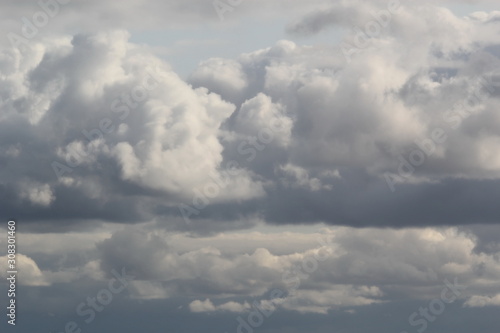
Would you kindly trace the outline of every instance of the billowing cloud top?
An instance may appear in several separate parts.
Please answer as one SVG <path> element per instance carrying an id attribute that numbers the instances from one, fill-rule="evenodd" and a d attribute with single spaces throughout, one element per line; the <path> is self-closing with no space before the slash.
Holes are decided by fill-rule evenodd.
<path id="1" fill-rule="evenodd" d="M 212 58 L 200 63 L 186 83 L 148 49 L 129 42 L 129 33 L 121 31 L 48 38 L 2 50 L 2 71 L 1 158 L 3 162 L 1 192 L 9 207 L 5 213 L 30 221 L 109 221 L 132 222 L 160 220 L 176 228 L 187 228 L 186 221 L 196 221 L 188 228 L 205 229 L 201 221 L 210 220 L 222 228 L 242 225 L 220 221 L 251 220 L 258 216 L 272 223 L 321 222 L 352 225 L 407 225 L 494 222 L 500 216 L 496 204 L 489 199 L 497 195 L 500 164 L 497 155 L 499 123 L 497 113 L 500 84 L 497 13 L 476 13 L 460 18 L 444 8 L 391 2 L 386 9 L 372 10 L 376 7 L 338 4 L 330 8 L 327 17 L 308 14 L 288 30 L 313 33 L 337 24 L 344 11 L 353 11 L 357 26 L 336 49 L 329 46 L 301 46 L 283 39 L 271 47 L 240 55 L 236 59 Z"/>

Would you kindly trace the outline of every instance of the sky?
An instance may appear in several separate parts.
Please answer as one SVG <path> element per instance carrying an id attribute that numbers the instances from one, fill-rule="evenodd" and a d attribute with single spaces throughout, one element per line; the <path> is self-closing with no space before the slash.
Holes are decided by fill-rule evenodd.
<path id="1" fill-rule="evenodd" d="M 21 333 L 143 332 L 154 333 L 293 333 L 436 332 L 441 333 L 498 332 L 500 299 L 500 154 L 500 14 L 494 1 L 324 0 L 166 0 L 81 1 L 72 0 L 4 1 L 0 2 L 0 233 L 0 249 L 1 331 Z M 15 222 L 16 261 L 15 296 L 8 292 L 12 289 L 8 245 L 13 236 L 11 220 Z M 15 321 L 7 308 L 15 300 Z"/>

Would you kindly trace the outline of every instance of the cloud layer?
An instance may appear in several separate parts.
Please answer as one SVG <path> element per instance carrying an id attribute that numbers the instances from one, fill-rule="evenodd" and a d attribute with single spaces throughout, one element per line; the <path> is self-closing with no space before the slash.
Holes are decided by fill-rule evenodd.
<path id="1" fill-rule="evenodd" d="M 344 309 L 376 303 L 394 302 L 406 299 L 431 299 L 440 293 L 446 280 L 452 281 L 456 278 L 459 285 L 467 287 L 460 297 L 470 307 L 496 305 L 496 293 L 500 271 L 498 252 L 488 253 L 477 251 L 480 240 L 474 234 L 454 228 L 434 229 L 359 229 L 340 227 L 325 229 L 320 232 L 304 234 L 294 232 L 265 234 L 259 232 L 223 234 L 192 239 L 183 235 L 154 231 L 144 231 L 144 228 L 129 227 L 82 246 L 70 240 L 83 239 L 78 235 L 59 236 L 27 235 L 37 245 L 29 246 L 19 258 L 19 265 L 23 272 L 22 285 L 33 286 L 66 283 L 70 284 L 85 278 L 95 284 L 112 277 L 112 270 L 120 272 L 123 268 L 135 278 L 129 289 L 132 297 L 139 299 L 166 299 L 180 297 L 194 297 L 189 306 L 192 312 L 245 312 L 250 310 L 249 300 L 254 299 L 264 306 L 269 300 L 269 293 L 274 289 L 280 289 L 282 301 L 275 305 L 285 310 L 325 313 L 331 310 Z M 54 252 L 51 245 L 63 237 L 70 237 L 63 251 Z M 281 238 L 286 238 L 288 242 L 276 242 Z M 71 262 L 64 258 L 76 256 Z M 74 267 L 75 259 L 79 268 Z"/>
<path id="2" fill-rule="evenodd" d="M 55 38 L 34 44 L 27 50 L 7 49 L 3 51 L 3 101 L 0 121 L 3 137 L 0 152 L 5 165 L 0 192 L 12 208 L 8 215 L 27 206 L 19 218 L 45 220 L 50 216 L 78 221 L 95 220 L 146 221 L 157 217 L 178 228 L 186 228 L 185 220 L 235 221 L 260 216 L 271 223 L 320 222 L 353 225 L 447 224 L 492 223 L 498 218 L 498 209 L 489 198 L 496 196 L 499 166 L 495 152 L 497 146 L 499 81 L 496 14 L 477 13 L 460 19 L 441 7 L 400 5 L 389 18 L 391 23 L 370 37 L 364 28 L 377 21 L 365 15 L 351 17 L 359 26 L 337 49 L 326 46 L 300 46 L 284 39 L 272 47 L 241 55 L 235 59 L 214 58 L 202 62 L 185 83 L 165 63 L 141 47 L 128 42 L 129 35 L 123 31 Z M 456 212 L 466 201 L 472 207 L 466 214 Z M 69 202 L 80 201 L 81 208 L 68 209 Z M 441 206 L 434 205 L 437 197 L 447 197 Z M 371 7 L 355 6 L 357 11 L 370 12 Z M 291 204 L 303 213 L 281 207 Z M 196 221 L 188 227 L 202 229 Z M 450 44 L 450 34 L 457 36 Z"/>
<path id="3" fill-rule="evenodd" d="M 490 331 L 496 325 L 500 271 L 498 231 L 500 183 L 500 119 L 498 115 L 500 90 L 500 12 L 477 11 L 463 17 L 452 13 L 456 2 L 356 1 L 273 1 L 233 2 L 221 22 L 212 1 L 125 1 L 118 3 L 91 1 L 60 4 L 44 26 L 32 26 L 41 4 L 5 4 L 0 26 L 7 34 L 0 44 L 0 218 L 17 220 L 20 227 L 18 260 L 20 297 L 27 318 L 22 331 L 61 331 L 64 323 L 75 319 L 76 306 L 99 294 L 124 268 L 133 278 L 125 292 L 112 295 L 116 300 L 97 315 L 95 329 L 129 331 L 143 330 L 237 332 L 239 325 L 261 326 L 255 313 L 262 313 L 265 332 L 408 331 L 430 325 L 439 332 Z M 137 35 L 149 43 L 158 28 L 164 36 L 202 26 L 209 30 L 247 28 L 258 35 L 266 24 L 256 26 L 256 18 L 277 20 L 285 38 L 231 57 L 218 56 L 202 60 L 185 80 L 163 58 L 166 46 L 143 45 Z M 7 257 L 0 257 L 0 284 L 5 284 Z M 489 1 L 465 1 L 469 8 L 494 4 Z M 426 307 L 439 320 L 422 319 Z M 341 32 L 345 34 L 338 44 L 333 42 Z M 6 248 L 6 239 L 0 238 L 0 247 Z"/>

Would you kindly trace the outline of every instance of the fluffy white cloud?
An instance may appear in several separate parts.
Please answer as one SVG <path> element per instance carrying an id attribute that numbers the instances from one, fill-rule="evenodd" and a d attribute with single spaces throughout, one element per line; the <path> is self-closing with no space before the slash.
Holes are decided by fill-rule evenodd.
<path id="1" fill-rule="evenodd" d="M 266 145 L 274 145 L 286 147 L 290 142 L 291 133 L 293 122 L 286 114 L 283 106 L 279 104 L 273 103 L 270 97 L 260 93 L 258 95 L 244 102 L 236 114 L 233 130 L 238 134 L 244 136 L 255 136 Z"/>
<path id="2" fill-rule="evenodd" d="M 134 228 L 117 232 L 112 237 L 97 243 L 100 270 L 95 267 L 96 261 L 87 265 L 86 276 L 100 279 L 114 269 L 126 268 L 128 272 L 136 277 L 131 287 L 132 297 L 141 299 L 168 298 L 183 295 L 205 298 L 191 301 L 190 308 L 192 312 L 210 312 L 217 311 L 244 312 L 250 310 L 248 303 L 237 301 L 232 297 L 256 297 L 262 305 L 268 300 L 268 291 L 276 287 L 282 290 L 284 298 L 274 305 L 280 308 L 302 312 L 326 313 L 331 309 L 350 307 L 390 301 L 403 297 L 410 299 L 431 299 L 437 296 L 447 280 L 451 281 L 457 278 L 458 283 L 467 287 L 460 298 L 466 301 L 466 306 L 479 306 L 492 303 L 483 295 L 494 295 L 500 274 L 500 263 L 497 257 L 498 253 L 488 254 L 475 251 L 479 241 L 472 233 L 459 232 L 456 228 L 434 229 L 357 229 L 345 227 L 337 227 L 306 235 L 298 233 L 235 233 L 194 239 L 181 235 L 170 235 L 156 231 L 147 232 Z M 64 281 L 63 272 L 70 281 L 68 268 L 59 267 L 59 276 L 46 281 Z M 302 245 L 301 251 L 288 245 L 296 241 Z M 285 237 L 288 242 L 275 242 L 281 237 Z M 246 247 L 236 247 L 244 239 Z M 215 244 L 219 246 L 204 247 L 204 243 Z M 52 276 L 54 272 L 46 270 L 45 275 Z"/>
<path id="3" fill-rule="evenodd" d="M 232 301 L 215 306 L 210 299 L 205 299 L 205 301 L 197 300 L 194 301 L 189 304 L 189 309 L 193 312 L 209 312 L 218 311 L 239 312 L 243 312 L 248 310 L 252 307 L 246 302 L 242 304 Z"/>
<path id="4" fill-rule="evenodd" d="M 445 280 L 454 281 L 465 288 L 460 298 L 466 308 L 496 305 L 500 266 L 498 252 L 486 253 L 477 251 L 480 239 L 472 233 L 460 231 L 455 228 L 395 229 L 358 229 L 346 227 L 329 228 L 315 233 L 281 232 L 222 233 L 215 236 L 193 238 L 182 234 L 173 234 L 151 230 L 151 225 L 140 228 L 131 227 L 108 234 L 82 236 L 77 234 L 60 243 L 66 236 L 53 234 L 47 237 L 38 234 L 27 234 L 25 238 L 35 245 L 26 248 L 27 255 L 19 255 L 19 265 L 23 272 L 22 284 L 37 285 L 70 284 L 81 278 L 100 283 L 112 278 L 111 271 L 126 268 L 127 272 L 135 277 L 129 288 L 131 297 L 140 300 L 173 298 L 187 296 L 197 298 L 188 305 L 192 312 L 249 312 L 255 299 L 261 306 L 308 313 L 326 313 L 333 309 L 341 309 L 403 299 L 432 299 L 438 296 L 445 285 Z M 270 302 L 269 290 L 280 289 L 283 298 Z"/>
<path id="5" fill-rule="evenodd" d="M 55 198 L 52 190 L 49 184 L 40 184 L 36 182 L 29 182 L 25 183 L 21 183 L 19 191 L 19 195 L 20 197 L 29 201 L 33 204 L 38 205 L 45 206 L 49 206 L 53 202 Z"/>
<path id="6" fill-rule="evenodd" d="M 17 195 L 8 206 L 16 207 L 22 199 L 33 203 L 28 217 L 49 220 L 48 208 L 58 210 L 58 218 L 68 217 L 73 221 L 95 219 L 141 222 L 156 219 L 167 220 L 178 228 L 187 228 L 179 218 L 179 205 L 188 205 L 190 219 L 225 221 L 258 216 L 276 222 L 290 221 L 287 210 L 279 209 L 282 200 L 300 200 L 311 213 L 290 214 L 302 222 L 335 221 L 342 223 L 360 223 L 359 210 L 354 211 L 344 204 L 341 211 L 325 203 L 351 198 L 366 209 L 375 200 L 391 199 L 385 195 L 401 183 L 425 187 L 434 192 L 441 182 L 472 180 L 470 187 L 479 187 L 484 179 L 499 180 L 500 164 L 495 152 L 499 142 L 496 134 L 500 128 L 497 114 L 499 90 L 497 67 L 500 63 L 494 37 L 500 28 L 494 14 L 457 17 L 447 9 L 426 4 L 402 4 L 388 26 L 362 46 L 348 38 L 339 48 L 326 45 L 303 46 L 283 39 L 271 47 L 240 55 L 235 59 L 214 58 L 203 61 L 186 83 L 147 48 L 128 42 L 129 34 L 121 30 L 96 34 L 45 38 L 35 41 L 22 53 L 14 49 L 5 49 L 1 56 L 2 104 L 0 157 L 7 165 L 0 172 L 5 194 L 13 189 Z M 362 27 L 374 5 L 338 3 L 331 11 L 356 9 L 360 14 L 353 18 Z M 374 220 L 394 225 L 400 222 L 385 216 L 386 206 L 382 205 Z M 68 209 L 69 201 L 83 200 L 82 209 Z M 406 211 L 416 198 L 401 196 Z M 426 217 L 430 221 L 448 219 L 452 214 L 447 207 L 443 219 Z M 347 60 L 340 47 L 355 50 Z M 311 199 L 324 194 L 325 202 Z M 20 179 L 30 186 L 19 187 Z"/>
<path id="7" fill-rule="evenodd" d="M 199 64 L 195 71 L 190 75 L 190 81 L 197 85 L 204 86 L 210 86 L 213 91 L 228 97 L 230 101 L 237 100 L 243 98 L 242 94 L 244 90 L 248 85 L 248 79 L 245 74 L 240 63 L 235 60 L 217 58 L 213 58 Z"/>
<path id="8" fill-rule="evenodd" d="M 402 4 L 379 34 L 369 37 L 363 27 L 370 22 L 380 25 L 370 13 L 376 8 L 367 3 L 352 5 L 340 3 L 333 8 L 332 24 L 338 24 L 337 16 L 344 17 L 343 11 L 356 10 L 359 15 L 349 16 L 361 29 L 351 32 L 340 47 L 318 46 L 300 46 L 288 41 L 280 41 L 273 47 L 241 55 L 237 62 L 218 59 L 212 75 L 233 72 L 233 78 L 220 74 L 220 79 L 228 84 L 237 79 L 246 78 L 246 84 L 238 85 L 238 93 L 251 97 L 258 91 L 258 96 L 268 96 L 274 104 L 281 106 L 294 122 L 286 154 L 288 162 L 309 172 L 328 171 L 345 168 L 361 169 L 376 179 L 386 180 L 393 185 L 397 183 L 434 183 L 448 178 L 497 179 L 500 175 L 496 156 L 498 121 L 496 112 L 500 90 L 498 79 L 499 55 L 495 48 L 497 43 L 493 37 L 500 29 L 499 23 L 489 18 L 492 14 L 475 14 L 470 17 L 457 17 L 449 9 L 423 4 Z M 221 89 L 219 80 L 193 80 L 194 84 L 204 86 L 221 94 L 223 98 L 241 103 L 235 121 L 228 126 L 236 132 L 246 131 L 255 120 L 247 119 L 248 126 L 242 127 L 239 119 L 248 113 L 248 103 Z M 259 165 L 276 163 L 276 158 L 261 156 Z M 209 77 L 207 64 L 203 64 L 197 69 Z M 301 24 L 317 29 L 314 23 L 307 20 Z M 265 125 L 261 124 L 252 132 L 256 133 Z M 360 37 L 367 39 L 360 46 Z"/>
<path id="9" fill-rule="evenodd" d="M 169 193 L 172 201 L 189 200 L 194 194 L 196 189 L 218 178 L 224 178 L 228 186 L 213 201 L 247 199 L 263 195 L 263 188 L 259 181 L 253 181 L 251 172 L 233 167 L 228 177 L 222 154 L 224 148 L 219 140 L 221 124 L 233 113 L 235 106 L 203 88 L 194 89 L 184 82 L 157 58 L 127 41 L 129 35 L 124 30 L 93 35 L 79 35 L 72 38 L 53 39 L 51 43 L 36 43 L 25 54 L 15 50 L 5 50 L 2 54 L 5 65 L 11 69 L 2 72 L 2 112 L 0 119 L 0 128 L 17 128 L 17 139 L 2 141 L 0 153 L 10 160 L 0 176 L 3 181 L 18 187 L 18 196 L 40 206 L 50 207 L 57 198 L 62 185 L 95 200 L 108 200 L 109 196 L 120 195 L 110 193 L 111 187 L 102 186 L 107 173 L 119 173 L 121 184 L 135 184 L 147 191 Z M 38 154 L 45 155 L 43 165 L 33 163 Z M 21 185 L 14 174 L 22 174 L 25 179 Z M 100 175 L 95 172 L 103 168 L 108 170 Z"/>

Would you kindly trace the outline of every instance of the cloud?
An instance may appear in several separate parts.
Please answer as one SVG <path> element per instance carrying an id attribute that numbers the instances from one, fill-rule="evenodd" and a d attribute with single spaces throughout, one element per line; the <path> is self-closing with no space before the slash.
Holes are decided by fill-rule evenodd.
<path id="1" fill-rule="evenodd" d="M 433 330 L 442 332 L 489 331 L 495 324 L 500 272 L 498 230 L 500 183 L 499 135 L 500 55 L 498 12 L 486 10 L 494 1 L 437 1 L 403 2 L 396 11 L 389 1 L 259 0 L 237 4 L 219 20 L 213 1 L 153 1 L 125 0 L 119 3 L 90 0 L 57 6 L 56 1 L 4 3 L 0 12 L 0 27 L 5 33 L 0 45 L 0 219 L 18 219 L 19 303 L 30 320 L 19 320 L 20 331 L 62 331 L 65 322 L 76 320 L 75 307 L 96 295 L 115 279 L 113 272 L 125 270 L 135 278 L 93 324 L 96 331 L 110 331 L 109 322 L 124 332 L 146 330 L 152 322 L 167 330 L 227 332 L 262 310 L 268 332 L 404 331 L 411 315 L 440 297 L 447 281 L 455 281 L 463 291 L 449 313 L 432 322 Z M 45 4 L 56 5 L 46 23 L 30 24 Z M 192 60 L 201 62 L 184 81 L 165 59 L 186 70 Z M 5 285 L 7 257 L 0 257 L 1 285 Z M 243 50 L 226 39 L 246 44 Z M 477 11 L 460 17 L 453 12 Z M 7 240 L 0 237 L 0 247 L 6 248 Z M 340 32 L 346 36 L 335 44 Z"/>
<path id="2" fill-rule="evenodd" d="M 196 188 L 212 182 L 214 178 L 224 178 L 229 186 L 211 201 L 218 202 L 256 198 L 264 194 L 262 184 L 248 171 L 237 167 L 226 177 L 227 171 L 222 155 L 223 147 L 219 140 L 221 124 L 234 112 L 234 106 L 204 88 L 194 89 L 184 82 L 159 59 L 128 42 L 129 34 L 123 30 L 92 35 L 78 35 L 73 38 L 54 39 L 52 44 L 35 43 L 25 54 L 15 50 L 5 50 L 3 56 L 15 69 L 3 73 L 2 93 L 6 94 L 0 124 L 4 137 L 0 151 L 7 164 L 0 175 L 4 194 L 14 188 L 18 198 L 39 206 L 20 214 L 19 218 L 35 214 L 39 220 L 57 211 L 76 221 L 82 217 L 80 208 L 62 213 L 66 206 L 63 201 L 86 201 L 90 207 L 85 215 L 107 220 L 117 212 L 115 208 L 102 208 L 108 204 L 117 207 L 125 204 L 127 193 L 137 195 L 140 201 L 160 200 L 172 204 L 188 200 L 196 193 Z M 13 211 L 20 203 L 11 196 Z M 144 214 L 136 209 L 132 216 L 138 217 Z M 33 164 L 42 157 L 43 164 Z"/>
<path id="3" fill-rule="evenodd" d="M 189 304 L 189 309 L 193 312 L 212 312 L 216 311 L 239 312 L 244 312 L 250 309 L 250 305 L 246 302 L 243 304 L 238 303 L 233 301 L 221 304 L 216 306 L 208 299 L 204 301 L 196 300 Z"/>
<path id="4" fill-rule="evenodd" d="M 283 39 L 271 47 L 246 53 L 233 59 L 213 58 L 202 62 L 185 83 L 163 61 L 150 53 L 149 49 L 129 42 L 129 32 L 122 30 L 46 38 L 32 43 L 23 53 L 11 48 L 3 50 L 2 94 L 7 96 L 2 106 L 0 158 L 6 165 L 0 173 L 0 192 L 9 207 L 5 213 L 33 222 L 40 231 L 61 220 L 91 226 L 104 220 L 131 223 L 161 220 L 174 229 L 204 232 L 252 226 L 251 219 L 260 218 L 270 223 L 327 223 L 349 225 L 438 225 L 450 220 L 457 224 L 490 223 L 499 217 L 494 203 L 486 198 L 495 196 L 500 164 L 494 152 L 498 143 L 496 110 L 500 94 L 496 78 L 499 54 L 495 49 L 498 23 L 453 15 L 448 9 L 426 5 L 403 5 L 382 34 L 371 38 L 364 48 L 346 40 L 355 51 L 346 59 L 341 49 L 323 45 L 303 46 Z M 466 214 L 456 213 L 465 201 L 475 207 Z M 446 196 L 449 204 L 435 207 L 435 198 Z M 368 14 L 372 7 L 358 4 L 355 9 Z M 335 8 L 346 11 L 352 5 L 340 3 Z M 27 202 L 32 203 L 28 209 L 20 209 Z M 360 25 L 365 19 L 354 16 Z"/>
<path id="5" fill-rule="evenodd" d="M 336 49 L 326 46 L 300 46 L 288 41 L 281 41 L 272 47 L 241 55 L 238 59 L 239 67 L 231 60 L 217 60 L 219 67 L 213 73 L 226 73 L 220 65 L 238 69 L 237 78 L 247 77 L 246 87 L 237 96 L 267 96 L 273 103 L 282 107 L 293 124 L 288 146 L 284 147 L 265 145 L 244 158 L 238 153 L 239 141 L 225 140 L 224 158 L 235 159 L 274 185 L 267 187 L 267 198 L 239 206 L 239 211 L 250 212 L 253 205 L 264 206 L 260 212 L 270 223 L 306 223 L 311 221 L 353 225 L 423 225 L 441 224 L 448 220 L 460 224 L 493 222 L 498 216 L 487 198 L 494 195 L 488 185 L 498 180 L 497 158 L 493 153 L 496 149 L 498 86 L 495 82 L 499 54 L 495 49 L 496 41 L 492 38 L 499 29 L 498 25 L 456 17 L 449 9 L 426 5 L 404 5 L 382 33 L 369 39 L 361 48 L 349 38 Z M 236 134 L 247 130 L 250 126 L 242 127 L 237 120 L 246 110 L 247 103 L 220 88 L 220 81 L 191 81 L 219 93 L 225 99 L 233 101 L 237 105 L 236 118 L 226 123 L 228 130 Z M 466 197 L 475 197 L 471 193 L 481 193 L 484 197 L 472 205 L 483 211 L 491 211 L 492 217 L 481 218 L 470 210 L 467 216 L 455 213 L 462 201 L 451 188 L 459 187 Z M 298 187 L 291 191 L 278 185 L 286 168 L 290 177 L 291 165 L 312 179 L 315 185 Z M 437 198 L 439 193 L 453 201 L 453 205 L 436 207 L 429 198 Z M 221 205 L 217 211 L 226 210 L 228 220 L 236 218 L 229 207 Z M 357 10 L 369 13 L 369 5 L 357 4 Z M 363 28 L 366 21 L 355 16 L 354 20 Z M 199 218 L 210 218 L 212 212 L 207 210 Z M 360 206 L 373 212 L 367 215 L 359 211 Z M 338 172 L 339 177 L 325 177 L 329 172 Z M 220 77 L 229 85 L 232 79 Z M 260 133 L 254 128 L 254 138 Z M 336 4 L 342 9 L 348 5 Z M 415 31 L 423 38 L 416 38 Z M 322 183 L 325 190 L 318 190 Z"/>
<path id="6" fill-rule="evenodd" d="M 464 303 L 464 306 L 469 307 L 475 307 L 496 306 L 500 306 L 500 295 L 496 294 L 498 295 L 492 296 L 473 296 Z"/>
<path id="7" fill-rule="evenodd" d="M 190 303 L 189 307 L 192 312 L 207 312 L 214 311 L 215 307 L 212 302 L 208 299 L 204 301 L 196 300 Z"/>
<path id="8" fill-rule="evenodd" d="M 29 183 L 25 183 L 21 185 L 20 192 L 20 197 L 29 201 L 34 204 L 44 206 L 49 206 L 53 202 L 55 198 L 52 191 L 50 185 L 46 184 Z"/>
<path id="9" fill-rule="evenodd" d="M 285 173 L 285 178 L 291 178 L 291 180 L 284 180 L 284 183 L 289 186 L 303 188 L 307 189 L 311 191 L 317 191 L 323 189 L 329 190 L 333 187 L 330 185 L 322 185 L 320 180 L 317 178 L 312 178 L 308 175 L 308 171 L 302 168 L 288 164 L 279 168 Z"/>
<path id="10" fill-rule="evenodd" d="M 160 301 L 188 299 L 190 312 L 245 313 L 252 311 L 255 301 L 261 307 L 272 307 L 277 311 L 324 314 L 377 304 L 400 302 L 404 300 L 429 300 L 439 296 L 446 281 L 457 279 L 459 286 L 466 286 L 459 299 L 467 308 L 494 304 L 500 270 L 496 252 L 490 254 L 475 251 L 479 244 L 479 238 L 469 231 L 461 231 L 456 228 L 359 229 L 346 227 L 333 227 L 309 234 L 279 231 L 266 234 L 258 232 L 237 232 L 194 238 L 187 235 L 167 233 L 155 230 L 150 223 L 139 228 L 130 226 L 107 235 L 97 235 L 96 240 L 82 247 L 71 241 L 64 243 L 63 250 L 53 251 L 50 246 L 65 236 L 54 234 L 47 238 L 40 234 L 28 234 L 25 238 L 38 245 L 26 249 L 26 255 L 19 255 L 19 270 L 23 270 L 22 284 L 29 286 L 65 286 L 69 288 L 76 283 L 84 283 L 89 292 L 113 278 L 112 270 L 123 270 L 135 277 L 128 290 L 131 299 L 142 301 Z M 271 290 L 281 290 L 282 298 L 272 302 L 269 294 Z"/>
<path id="11" fill-rule="evenodd" d="M 212 58 L 202 62 L 198 66 L 190 76 L 190 82 L 196 85 L 201 86 L 209 85 L 213 91 L 219 94 L 224 94 L 230 101 L 237 100 L 242 98 L 241 94 L 244 89 L 247 88 L 248 80 L 244 72 L 243 72 L 241 64 L 235 60 L 216 58 Z"/>
<path id="12" fill-rule="evenodd" d="M 268 294 L 274 287 L 283 291 L 284 299 L 275 304 L 278 308 L 291 311 L 325 313 L 331 310 L 406 299 L 431 299 L 441 291 L 445 280 L 457 278 L 458 283 L 467 287 L 461 298 L 474 305 L 474 296 L 493 295 L 497 287 L 500 267 L 495 254 L 475 253 L 479 241 L 474 234 L 453 228 L 401 229 L 357 229 L 345 227 L 331 228 L 305 236 L 299 233 L 274 233 L 269 235 L 258 233 L 236 233 L 191 239 L 187 236 L 129 228 L 115 232 L 112 237 L 96 243 L 97 252 L 88 266 L 87 276 L 100 280 L 104 276 L 112 277 L 109 272 L 124 267 L 135 279 L 130 289 L 131 297 L 139 299 L 165 299 L 187 296 L 197 298 L 189 304 L 192 312 L 247 312 L 253 299 L 263 305 L 269 300 Z M 67 275 L 72 270 L 62 267 L 44 271 L 48 276 L 56 270 Z M 288 245 L 297 242 L 303 244 L 301 251 Z M 243 236 L 247 247 L 237 247 Z M 275 242 L 284 236 L 289 242 Z"/>
<path id="13" fill-rule="evenodd" d="M 16 282 L 23 286 L 46 286 L 50 284 L 46 279 L 45 275 L 39 268 L 35 261 L 31 258 L 25 255 L 17 253 L 16 256 L 16 262 L 17 270 L 23 274 L 19 274 L 19 280 Z M 0 267 L 3 269 L 1 275 L 3 281 L 10 275 L 6 272 L 9 271 L 7 263 L 9 258 L 6 256 L 8 255 L 0 257 L 1 261 Z"/>
<path id="14" fill-rule="evenodd" d="M 124 297 L 143 304 L 187 301 L 188 310 L 193 314 L 207 312 L 216 315 L 231 313 L 246 316 L 258 306 L 280 314 L 277 318 L 287 313 L 324 315 L 346 311 L 366 311 L 367 306 L 379 305 L 415 301 L 417 305 L 439 296 L 447 280 L 457 280 L 465 289 L 457 302 L 466 308 L 494 305 L 498 288 L 500 266 L 497 259 L 498 251 L 489 253 L 476 252 L 481 240 L 474 233 L 456 228 L 414 228 L 394 229 L 331 227 L 309 233 L 290 231 L 280 228 L 271 233 L 253 232 L 233 232 L 195 238 L 189 235 L 160 231 L 150 222 L 139 227 L 132 226 L 122 227 L 100 234 L 23 234 L 26 255 L 19 255 L 20 284 L 26 288 L 30 286 L 73 290 L 76 284 L 84 287 L 82 291 L 75 292 L 67 306 L 74 306 L 107 284 L 113 277 L 110 271 L 125 268 L 129 275 L 135 276 Z M 56 293 L 43 299 L 50 307 L 61 301 Z M 271 303 L 270 290 L 282 290 L 282 298 Z"/>
<path id="15" fill-rule="evenodd" d="M 299 290 L 292 298 L 288 298 L 281 304 L 284 309 L 296 311 L 303 313 L 312 313 L 327 314 L 330 309 L 336 309 L 340 307 L 349 307 L 367 305 L 380 302 L 379 298 L 383 295 L 379 288 L 374 286 L 370 287 L 366 286 L 337 285 L 325 290 Z"/>
<path id="16" fill-rule="evenodd" d="M 307 14 L 302 17 L 298 21 L 291 24 L 287 27 L 287 32 L 291 34 L 304 35 L 309 35 L 318 33 L 330 26 L 338 25 L 339 26 L 350 26 L 353 22 L 366 21 L 371 18 L 369 14 L 369 9 L 374 10 L 376 7 L 369 4 L 363 4 L 358 1 L 350 2 L 343 1 L 334 5 L 327 9 L 318 9 Z"/>

